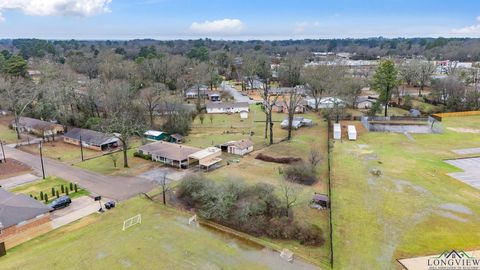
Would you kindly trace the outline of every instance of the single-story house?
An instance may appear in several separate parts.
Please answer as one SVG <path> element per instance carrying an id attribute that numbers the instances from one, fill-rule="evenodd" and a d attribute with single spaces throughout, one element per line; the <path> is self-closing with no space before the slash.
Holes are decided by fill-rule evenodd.
<path id="1" fill-rule="evenodd" d="M 198 97 L 199 94 L 201 98 L 208 98 L 208 86 L 200 84 L 199 85 L 195 85 L 187 89 L 187 90 L 185 93 L 185 97 L 188 99 L 193 99 Z"/>
<path id="2" fill-rule="evenodd" d="M 355 103 L 357 108 L 360 109 L 368 109 L 372 107 L 375 102 L 376 104 L 377 100 L 378 99 L 368 96 L 358 96 Z"/>
<path id="3" fill-rule="evenodd" d="M 197 152 L 193 153 L 188 156 L 189 164 L 198 164 L 198 166 L 202 169 L 208 170 L 209 169 L 213 166 L 219 163 L 222 159 L 220 158 L 221 154 L 221 149 L 216 147 L 209 147 L 204 149 Z"/>
<path id="4" fill-rule="evenodd" d="M 156 142 L 144 145 L 138 148 L 138 153 L 145 155 L 150 156 L 151 160 L 163 163 L 171 166 L 185 169 L 189 167 L 191 161 L 189 157 L 191 154 L 199 152 L 201 149 L 193 147 L 162 141 Z"/>
<path id="5" fill-rule="evenodd" d="M 64 132 L 64 128 L 62 125 L 52 122 L 45 121 L 37 119 L 26 117 L 20 117 L 19 122 L 19 128 L 18 126 L 20 132 L 26 132 L 34 134 L 42 137 L 53 136 Z M 14 130 L 16 129 L 16 124 L 14 120 L 12 120 L 11 125 Z"/>
<path id="6" fill-rule="evenodd" d="M 249 112 L 245 110 L 241 110 L 243 111 L 240 111 L 240 118 L 243 119 L 248 119 L 248 114 Z"/>
<path id="7" fill-rule="evenodd" d="M 230 141 L 220 146 L 223 152 L 224 151 L 233 154 L 242 156 L 249 153 L 253 151 L 253 142 L 249 139 L 242 139 L 244 140 L 236 141 Z"/>
<path id="8" fill-rule="evenodd" d="M 319 99 L 318 102 L 318 107 L 319 109 L 323 109 L 334 108 L 336 104 L 337 105 L 340 107 L 344 107 L 345 105 L 344 101 L 338 98 L 334 97 L 324 97 Z M 307 106 L 312 109 L 315 109 L 315 99 L 313 98 L 311 98 L 307 100 L 308 104 Z"/>
<path id="9" fill-rule="evenodd" d="M 277 101 L 272 107 L 272 111 L 278 113 L 288 113 L 288 107 L 286 103 L 285 105 L 285 101 L 279 100 L 281 101 Z M 307 101 L 302 99 L 302 100 L 299 101 L 296 108 L 295 109 L 295 113 L 305 113 L 306 111 Z"/>
<path id="10" fill-rule="evenodd" d="M 92 130 L 77 128 L 73 128 L 64 134 L 64 142 L 75 145 L 80 145 L 80 141 L 83 147 L 94 150 L 99 151 L 104 151 L 110 149 L 115 148 L 119 146 L 119 139 L 115 136 L 100 132 Z"/>
<path id="11" fill-rule="evenodd" d="M 234 103 L 226 102 L 221 102 L 219 103 L 210 103 L 206 105 L 207 114 L 208 113 L 238 113 L 242 111 L 249 111 L 249 106 L 248 102 L 238 102 Z"/>
<path id="12" fill-rule="evenodd" d="M 313 120 L 301 117 L 294 117 L 292 123 L 292 127 L 293 129 L 297 129 L 303 126 L 313 126 Z M 288 128 L 288 117 L 281 122 L 281 127 L 285 129 Z"/>
<path id="13" fill-rule="evenodd" d="M 51 207 L 26 195 L 10 193 L 4 189 L 0 188 L 0 243 L 6 243 L 7 248 L 25 241 L 29 240 L 33 237 L 52 229 L 50 212 Z"/>
<path id="14" fill-rule="evenodd" d="M 169 142 L 180 144 L 183 143 L 184 139 L 184 138 L 185 137 L 180 134 L 177 133 L 170 135 L 169 140 Z"/>
<path id="15" fill-rule="evenodd" d="M 148 130 L 144 133 L 144 137 L 149 140 L 155 141 L 159 141 L 166 140 L 169 136 L 168 134 L 160 131 L 152 130 Z"/>

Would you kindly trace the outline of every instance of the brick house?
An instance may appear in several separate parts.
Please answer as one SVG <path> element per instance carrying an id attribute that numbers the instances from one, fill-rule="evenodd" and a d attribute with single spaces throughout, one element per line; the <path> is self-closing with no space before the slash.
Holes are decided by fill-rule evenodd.
<path id="1" fill-rule="evenodd" d="M 52 229 L 50 212 L 51 207 L 28 196 L 23 194 L 14 194 L 0 188 L 0 243 L 5 242 L 7 249 L 23 242 L 31 239 L 43 233 Z"/>

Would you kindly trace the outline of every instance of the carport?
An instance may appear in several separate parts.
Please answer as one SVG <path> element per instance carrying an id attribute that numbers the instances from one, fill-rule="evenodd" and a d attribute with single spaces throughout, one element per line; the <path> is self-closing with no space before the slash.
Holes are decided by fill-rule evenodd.
<path id="1" fill-rule="evenodd" d="M 192 154 L 188 156 L 189 165 L 190 164 L 197 164 L 200 168 L 208 171 L 214 165 L 219 163 L 222 159 L 220 158 L 221 154 L 221 149 L 216 147 L 209 147 L 207 148 Z"/>

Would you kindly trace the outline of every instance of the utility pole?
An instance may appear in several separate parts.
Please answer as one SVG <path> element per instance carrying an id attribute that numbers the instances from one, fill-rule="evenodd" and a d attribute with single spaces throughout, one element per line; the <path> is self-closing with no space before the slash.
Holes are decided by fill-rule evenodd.
<path id="1" fill-rule="evenodd" d="M 0 144 L 3 156 L 3 159 L 5 163 L 7 163 L 7 159 L 6 158 L 4 149 L 3 142 L 4 141 L 0 140 Z"/>
<path id="2" fill-rule="evenodd" d="M 45 175 L 44 165 L 43 160 L 42 145 L 42 141 L 40 141 L 39 145 L 40 153 L 41 164 L 42 170 L 42 174 L 44 180 L 46 178 Z"/>
<path id="3" fill-rule="evenodd" d="M 80 143 L 81 157 L 82 163 L 84 161 L 83 148 L 83 144 L 81 134 L 80 136 Z"/>

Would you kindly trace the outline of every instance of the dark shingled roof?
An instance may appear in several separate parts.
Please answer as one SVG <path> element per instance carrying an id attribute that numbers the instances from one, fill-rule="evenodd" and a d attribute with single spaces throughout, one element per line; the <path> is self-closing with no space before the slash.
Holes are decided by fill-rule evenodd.
<path id="1" fill-rule="evenodd" d="M 27 127 L 37 129 L 51 129 L 55 127 L 56 123 L 49 122 L 37 119 L 26 117 L 20 117 L 19 122 L 19 126 L 22 127 Z M 14 123 L 14 120 L 11 122 Z"/>
<path id="2" fill-rule="evenodd" d="M 0 188 L 0 223 L 2 224 L 3 228 L 7 228 L 18 223 L 32 219 L 42 214 L 48 213 L 52 208 L 26 195 L 22 194 L 14 194 Z"/>
<path id="3" fill-rule="evenodd" d="M 114 142 L 117 142 L 119 139 L 114 136 L 104 133 L 92 130 L 78 128 L 74 128 L 64 134 L 64 137 L 72 139 L 79 141 L 81 135 L 82 142 L 83 142 L 90 145 L 100 146 L 106 144 Z"/>

